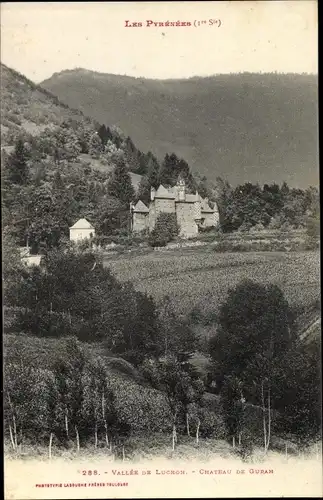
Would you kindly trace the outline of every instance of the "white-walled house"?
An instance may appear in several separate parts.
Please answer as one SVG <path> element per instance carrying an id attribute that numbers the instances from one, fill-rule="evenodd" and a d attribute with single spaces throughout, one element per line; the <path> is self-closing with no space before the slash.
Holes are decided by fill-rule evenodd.
<path id="1" fill-rule="evenodd" d="M 35 266 L 39 266 L 41 262 L 42 256 L 43 255 L 29 255 L 21 258 L 22 262 L 28 267 Z"/>
<path id="2" fill-rule="evenodd" d="M 39 266 L 42 258 L 42 255 L 31 255 L 30 252 L 30 248 L 28 247 L 20 247 L 19 249 L 21 261 L 24 264 L 28 267 L 35 265 L 35 266 Z"/>
<path id="3" fill-rule="evenodd" d="M 79 219 L 73 226 L 69 228 L 70 232 L 70 241 L 79 242 L 85 239 L 87 239 L 91 238 L 95 236 L 95 230 L 93 226 L 85 219 Z"/>

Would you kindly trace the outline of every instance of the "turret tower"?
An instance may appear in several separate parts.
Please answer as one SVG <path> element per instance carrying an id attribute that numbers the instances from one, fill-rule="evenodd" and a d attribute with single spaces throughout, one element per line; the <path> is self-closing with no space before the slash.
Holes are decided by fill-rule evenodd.
<path id="1" fill-rule="evenodd" d="M 178 197 L 178 201 L 180 201 L 184 202 L 185 200 L 186 194 L 186 190 L 185 181 L 183 178 L 179 178 L 177 182 L 177 186 Z"/>

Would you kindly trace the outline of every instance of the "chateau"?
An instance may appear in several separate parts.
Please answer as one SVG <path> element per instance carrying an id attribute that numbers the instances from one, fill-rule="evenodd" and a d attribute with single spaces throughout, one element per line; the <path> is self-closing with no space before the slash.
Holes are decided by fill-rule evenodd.
<path id="1" fill-rule="evenodd" d="M 158 215 L 163 212 L 176 214 L 177 221 L 180 228 L 180 236 L 186 238 L 192 237 L 198 234 L 199 228 L 216 227 L 219 222 L 219 212 L 216 203 L 212 209 L 207 198 L 203 199 L 198 193 L 192 194 L 186 192 L 185 180 L 179 180 L 175 186 L 168 189 L 160 185 L 158 189 L 151 188 L 151 200 L 148 208 L 140 199 L 135 205 L 131 204 L 130 208 L 132 216 L 132 231 L 139 232 L 145 230 L 152 231 L 155 226 Z"/>

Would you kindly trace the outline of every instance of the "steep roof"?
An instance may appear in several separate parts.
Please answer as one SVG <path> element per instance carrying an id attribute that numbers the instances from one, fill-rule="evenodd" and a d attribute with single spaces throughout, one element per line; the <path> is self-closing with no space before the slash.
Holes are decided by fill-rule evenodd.
<path id="1" fill-rule="evenodd" d="M 160 185 L 157 190 L 155 194 L 155 198 L 161 198 L 170 199 L 174 199 L 175 197 L 175 193 L 174 195 L 173 189 L 166 189 L 164 186 Z"/>
<path id="2" fill-rule="evenodd" d="M 94 227 L 85 219 L 80 219 L 69 229 L 94 229 Z"/>
<path id="3" fill-rule="evenodd" d="M 201 212 L 215 213 L 215 210 L 211 208 L 208 202 L 208 200 L 204 199 L 203 199 L 201 203 Z"/>
<path id="4" fill-rule="evenodd" d="M 147 206 L 140 200 L 139 200 L 135 206 L 133 208 L 133 212 L 148 213 L 149 213 L 149 210 Z"/>

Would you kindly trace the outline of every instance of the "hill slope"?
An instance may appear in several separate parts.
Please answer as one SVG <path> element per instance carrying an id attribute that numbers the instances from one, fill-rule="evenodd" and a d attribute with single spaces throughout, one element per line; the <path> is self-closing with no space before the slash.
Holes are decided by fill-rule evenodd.
<path id="1" fill-rule="evenodd" d="M 317 98 L 317 77 L 313 75 L 280 74 L 237 74 L 181 80 L 152 80 L 98 73 L 81 69 L 76 69 L 56 73 L 41 85 L 56 95 L 64 102 L 102 123 L 114 123 L 131 137 L 141 150 L 150 150 L 160 159 L 168 152 L 174 152 L 185 159 L 193 169 L 206 175 L 213 180 L 220 174 L 234 184 L 250 181 L 260 183 L 286 180 L 291 186 L 304 187 L 318 183 Z"/>
<path id="2" fill-rule="evenodd" d="M 21 74 L 1 63 L 1 132 L 2 146 L 11 143 L 10 136 L 18 133 L 24 131 L 33 135 L 36 135 L 46 128 L 61 124 L 64 120 L 71 119 L 90 123 L 94 120 L 85 117 L 81 111 L 69 108 L 67 105 L 60 102 L 58 98 L 38 85 L 35 84 Z"/>
<path id="3" fill-rule="evenodd" d="M 25 132 L 34 136 L 41 134 L 47 127 L 51 129 L 62 124 L 62 122 L 69 120 L 87 125 L 94 129 L 100 124 L 91 118 L 84 115 L 80 110 L 74 109 L 63 103 L 55 96 L 47 90 L 34 83 L 23 75 L 1 63 L 0 65 L 1 73 L 1 149 L 9 153 L 14 149 L 13 145 L 16 138 Z M 92 158 L 88 155 L 80 155 L 78 161 L 81 169 L 84 164 L 90 164 L 93 169 L 105 172 L 109 172 L 113 169 L 113 165 L 107 165 L 107 162 Z M 137 189 L 141 176 L 135 173 L 130 172 L 134 187 Z"/>

